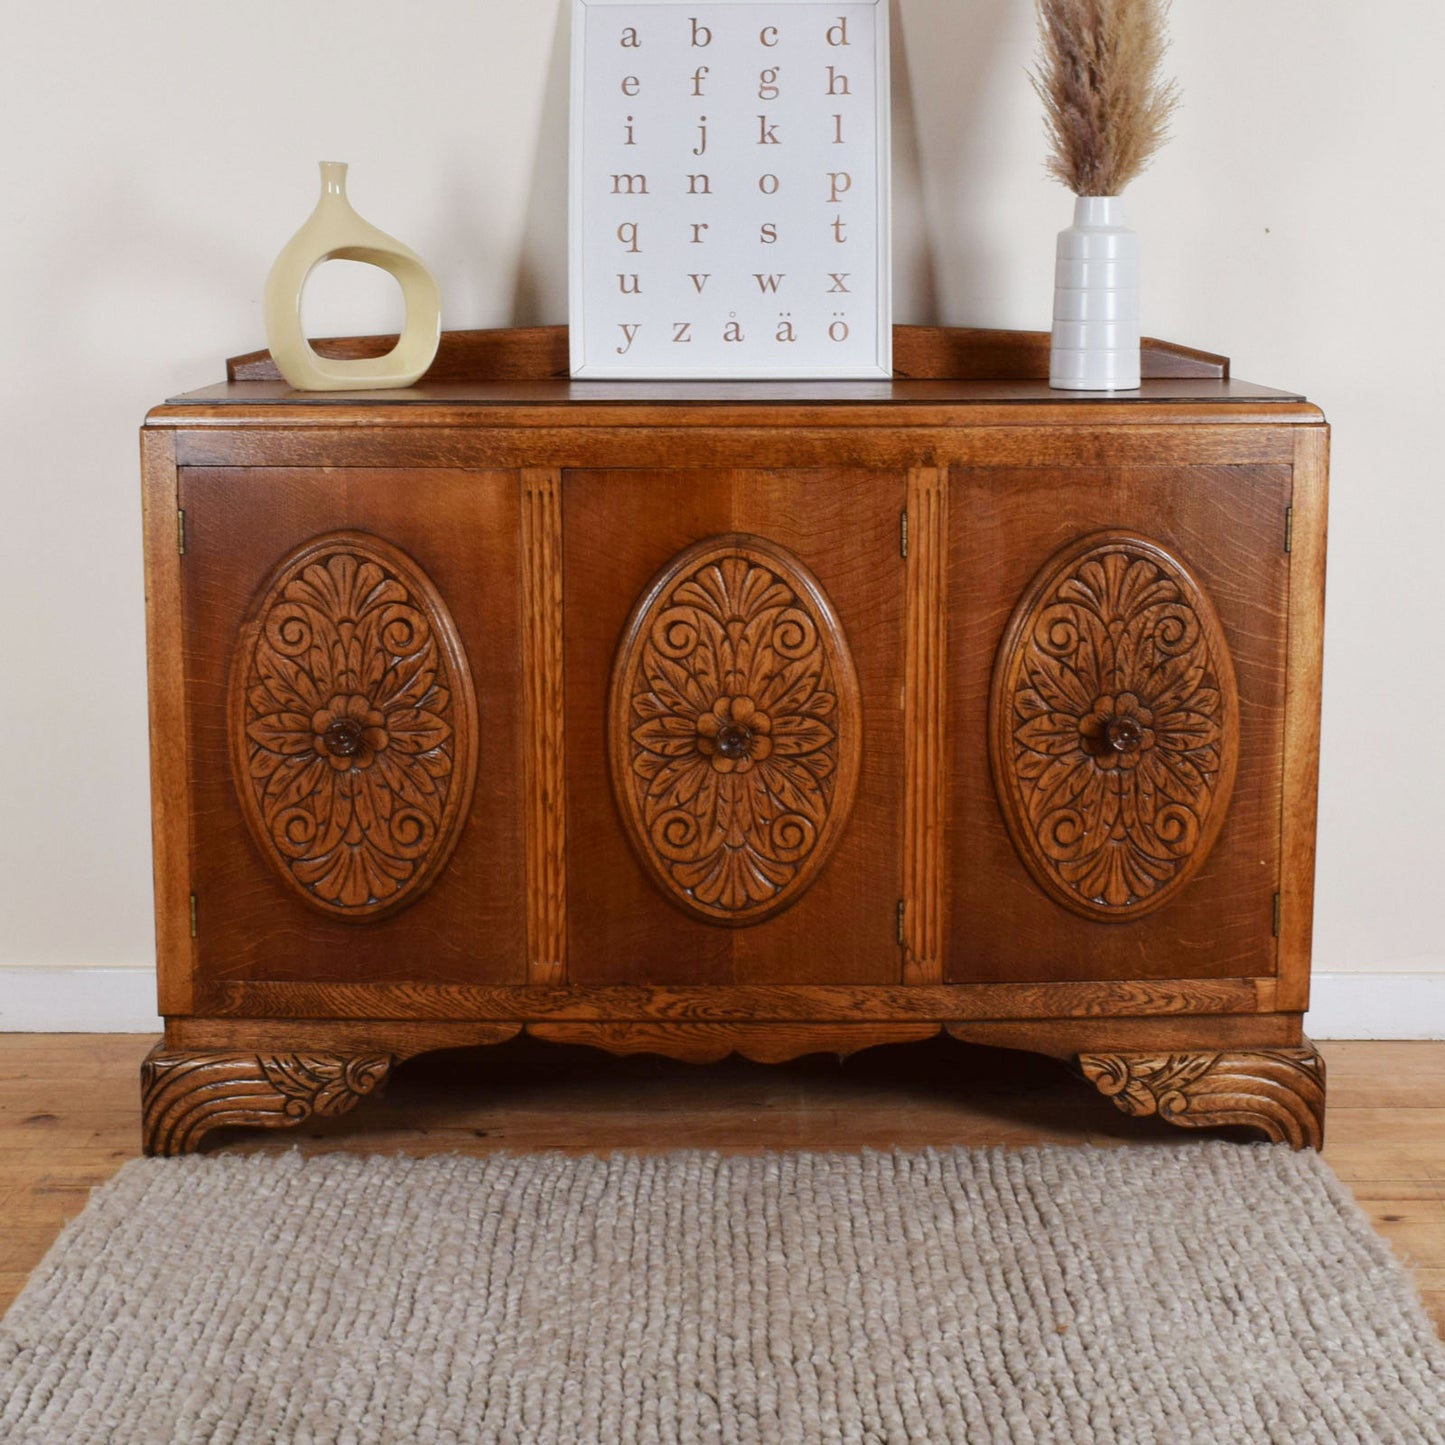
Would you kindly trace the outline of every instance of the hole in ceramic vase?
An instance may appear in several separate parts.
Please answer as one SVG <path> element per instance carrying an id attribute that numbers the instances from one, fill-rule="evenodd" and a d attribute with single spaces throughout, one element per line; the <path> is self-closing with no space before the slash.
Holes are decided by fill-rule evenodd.
<path id="1" fill-rule="evenodd" d="M 309 274 L 301 299 L 302 328 L 307 338 L 400 333 L 406 322 L 406 307 L 402 289 L 396 277 L 377 266 L 358 261 L 334 259 L 323 262 Z"/>

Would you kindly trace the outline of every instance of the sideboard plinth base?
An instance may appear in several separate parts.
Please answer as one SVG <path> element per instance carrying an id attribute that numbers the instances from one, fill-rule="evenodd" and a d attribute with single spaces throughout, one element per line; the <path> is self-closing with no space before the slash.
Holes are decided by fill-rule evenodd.
<path id="1" fill-rule="evenodd" d="M 174 1156 L 195 1151 L 208 1132 L 224 1126 L 294 1127 L 314 1117 L 330 1117 L 349 1112 L 364 1096 L 374 1093 L 388 1078 L 395 1060 L 390 1054 L 177 1052 L 158 1045 L 142 1064 L 143 1148 L 147 1156 Z"/>
<path id="2" fill-rule="evenodd" d="M 1085 1076 L 1125 1114 L 1137 1117 L 1155 1115 L 1168 1122 L 1188 1129 L 1239 1124 L 1260 1130 L 1271 1142 L 1286 1143 L 1295 1149 L 1323 1147 L 1325 1068 L 1323 1058 L 1306 1038 L 1300 1048 L 1140 1053 L 1081 1053 L 1077 1059 Z"/>

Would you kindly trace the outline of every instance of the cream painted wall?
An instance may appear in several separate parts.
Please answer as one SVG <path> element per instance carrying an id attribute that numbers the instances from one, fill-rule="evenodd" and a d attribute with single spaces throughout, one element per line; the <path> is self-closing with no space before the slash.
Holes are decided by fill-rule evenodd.
<path id="1" fill-rule="evenodd" d="M 468 327 L 565 319 L 565 21 L 556 0 L 433 0 L 411 7 L 371 0 L 132 0 L 0 1 L 0 258 L 5 296 L 0 312 L 0 965 L 144 965 L 151 961 L 142 596 L 135 432 L 149 404 L 219 378 L 224 356 L 263 345 L 258 304 L 268 263 L 312 205 L 317 159 L 349 159 L 357 209 L 428 257 L 443 284 L 446 325 Z M 1445 530 L 1431 366 L 1444 323 L 1441 191 L 1427 148 L 1445 125 L 1435 46 L 1445 43 L 1445 10 L 1434 0 L 1177 0 L 1171 64 L 1186 93 L 1172 143 L 1127 198 L 1146 256 L 1145 331 L 1232 355 L 1237 376 L 1304 390 L 1326 408 L 1335 429 L 1316 970 L 1445 974 L 1438 910 L 1442 776 L 1424 725 L 1445 714 L 1438 539 Z M 1048 324 L 1053 233 L 1069 219 L 1069 198 L 1042 175 L 1038 109 L 1023 75 L 1033 44 L 1029 0 L 900 0 L 894 10 L 896 319 L 1041 329 Z M 317 331 L 380 329 L 396 320 L 388 283 L 327 275 L 308 310 Z"/>

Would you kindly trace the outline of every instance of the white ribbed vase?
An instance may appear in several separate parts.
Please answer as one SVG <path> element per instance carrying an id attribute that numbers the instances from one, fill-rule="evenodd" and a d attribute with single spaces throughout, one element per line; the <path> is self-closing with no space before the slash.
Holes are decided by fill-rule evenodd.
<path id="1" fill-rule="evenodd" d="M 1122 203 L 1119 197 L 1076 196 L 1073 224 L 1058 234 L 1049 382 L 1053 388 L 1106 391 L 1132 389 L 1140 386 L 1139 237 L 1122 224 Z"/>

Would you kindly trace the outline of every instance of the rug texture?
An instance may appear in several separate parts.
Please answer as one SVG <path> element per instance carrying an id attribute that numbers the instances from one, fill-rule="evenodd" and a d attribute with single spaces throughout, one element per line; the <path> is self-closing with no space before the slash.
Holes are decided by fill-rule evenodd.
<path id="1" fill-rule="evenodd" d="M 1318 1157 L 1277 1147 L 1201 1142 L 1171 1147 L 932 1151 L 920 1154 L 403 1157 L 256 1155 L 134 1161 L 70 1224 L 0 1327 L 0 1441 L 66 1445 L 183 1442 L 878 1442 L 1147 1442 L 1151 1445 L 1445 1441 L 1445 1357 L 1401 1268 Z"/>

